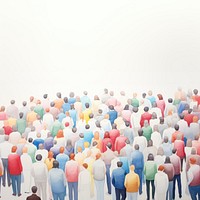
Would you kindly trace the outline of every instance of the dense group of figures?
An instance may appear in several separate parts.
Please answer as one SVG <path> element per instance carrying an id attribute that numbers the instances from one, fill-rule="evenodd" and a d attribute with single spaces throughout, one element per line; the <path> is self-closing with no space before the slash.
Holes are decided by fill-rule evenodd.
<path id="1" fill-rule="evenodd" d="M 178 88 L 173 97 L 164 99 L 162 94 L 154 95 L 152 91 L 139 95 L 135 93 L 129 98 L 123 90 L 117 95 L 112 91 L 104 90 L 103 95 L 96 95 L 92 99 L 85 90 L 82 96 L 76 96 L 73 91 L 64 97 L 59 91 L 53 101 L 49 99 L 48 94 L 44 94 L 42 98 L 30 97 L 28 101 L 23 101 L 21 106 L 16 106 L 15 100 L 11 100 L 10 105 L 6 107 L 2 105 L 0 109 L 0 189 L 12 186 L 12 195 L 18 197 L 25 193 L 27 200 L 49 199 L 60 200 L 68 199 L 73 200 L 87 200 L 91 199 L 104 200 L 106 195 L 110 195 L 111 200 L 137 200 L 144 191 L 144 184 L 146 189 L 146 199 L 169 200 L 180 198 L 186 193 L 191 200 L 200 199 L 200 96 L 197 89 L 186 91 Z M 186 186 L 183 187 L 182 176 L 186 178 Z"/>

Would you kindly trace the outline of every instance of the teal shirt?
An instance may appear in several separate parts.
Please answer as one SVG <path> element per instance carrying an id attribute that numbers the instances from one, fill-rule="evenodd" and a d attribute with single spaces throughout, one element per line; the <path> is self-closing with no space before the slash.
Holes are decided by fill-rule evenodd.
<path id="1" fill-rule="evenodd" d="M 18 132 L 21 134 L 25 132 L 26 126 L 26 120 L 24 119 L 18 119 L 16 123 Z"/>
<path id="2" fill-rule="evenodd" d="M 146 175 L 146 180 L 154 180 L 155 176 L 155 175 L 157 172 L 157 163 L 156 165 L 155 161 L 147 161 L 145 164 L 144 171 L 145 177 Z"/>
<path id="3" fill-rule="evenodd" d="M 56 136 L 58 131 L 61 130 L 63 130 L 64 127 L 63 127 L 62 123 L 57 120 L 56 120 L 53 125 L 52 128 L 51 132 L 53 137 L 55 137 Z"/>
<path id="4" fill-rule="evenodd" d="M 151 138 L 152 130 L 151 126 L 149 126 L 141 128 L 143 129 L 143 135 L 147 140 L 148 142 Z"/>

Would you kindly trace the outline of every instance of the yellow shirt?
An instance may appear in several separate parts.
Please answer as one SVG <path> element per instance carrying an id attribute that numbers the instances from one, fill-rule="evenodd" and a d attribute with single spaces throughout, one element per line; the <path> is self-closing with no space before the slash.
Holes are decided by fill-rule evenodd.
<path id="1" fill-rule="evenodd" d="M 126 188 L 127 193 L 128 192 L 133 192 L 131 193 L 135 192 L 139 192 L 138 191 L 140 184 L 140 180 L 138 175 L 134 172 L 131 172 L 126 175 L 124 184 Z"/>
<path id="2" fill-rule="evenodd" d="M 52 158 L 51 160 L 48 158 L 45 159 L 45 164 L 47 165 L 48 171 L 53 168 L 53 161 L 56 159 Z"/>

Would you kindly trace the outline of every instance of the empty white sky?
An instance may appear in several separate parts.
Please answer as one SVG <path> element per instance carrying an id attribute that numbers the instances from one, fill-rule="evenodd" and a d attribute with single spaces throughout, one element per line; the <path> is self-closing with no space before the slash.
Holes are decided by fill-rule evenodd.
<path id="1" fill-rule="evenodd" d="M 43 1 L 39 0 L 29 1 L 0 1 L 0 92 L 0 106 L 14 98 L 20 103 L 31 95 L 40 97 L 46 92 L 53 96 L 60 90 L 65 96 L 72 90 L 80 94 L 83 90 L 87 90 L 91 93 L 102 93 L 104 86 L 117 92 L 123 89 L 130 93 L 134 91 L 142 92 L 151 89 L 155 92 L 163 92 L 164 96 L 173 94 L 178 86 L 182 86 L 185 90 L 196 87 L 200 89 L 200 12 L 200 1 L 166 0 L 147 0 L 111 1 L 107 0 L 99 1 Z"/>

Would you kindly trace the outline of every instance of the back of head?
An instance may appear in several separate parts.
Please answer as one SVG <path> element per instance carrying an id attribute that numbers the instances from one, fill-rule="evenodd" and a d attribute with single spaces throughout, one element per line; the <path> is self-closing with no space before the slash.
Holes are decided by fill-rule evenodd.
<path id="1" fill-rule="evenodd" d="M 112 145 L 109 141 L 106 146 L 107 148 L 111 149 L 112 147 Z"/>
<path id="2" fill-rule="evenodd" d="M 59 92 L 57 92 L 56 95 L 58 98 L 61 98 L 61 93 Z"/>
<path id="3" fill-rule="evenodd" d="M 14 153 L 17 151 L 17 146 L 12 146 L 11 152 Z"/>
<path id="4" fill-rule="evenodd" d="M 35 194 L 37 191 L 37 187 L 36 186 L 32 186 L 31 190 L 33 191 L 31 192 Z"/>
<path id="5" fill-rule="evenodd" d="M 20 120 L 22 117 L 23 119 L 23 114 L 24 116 L 23 112 L 20 112 L 19 115 Z"/>
<path id="6" fill-rule="evenodd" d="M 138 107 L 133 107 L 133 109 L 132 109 L 134 113 L 137 113 L 138 111 Z"/>
<path id="7" fill-rule="evenodd" d="M 36 156 L 36 160 L 39 161 L 43 160 L 42 159 L 42 155 L 41 154 L 37 154 Z"/>
<path id="8" fill-rule="evenodd" d="M 179 116 L 182 121 L 184 118 L 184 114 L 182 112 Z"/>
<path id="9" fill-rule="evenodd" d="M 157 96 L 159 100 L 163 100 L 163 98 L 162 94 L 157 94 Z"/>
<path id="10" fill-rule="evenodd" d="M 171 163 L 170 157 L 168 155 L 165 159 L 165 163 Z"/>
<path id="11" fill-rule="evenodd" d="M 87 163 L 83 163 L 83 166 L 86 170 L 88 168 L 88 164 Z"/>
<path id="12" fill-rule="evenodd" d="M 198 93 L 198 89 L 194 89 L 193 91 L 194 95 L 197 95 Z"/>
<path id="13" fill-rule="evenodd" d="M 138 144 L 134 144 L 136 145 L 134 146 L 135 150 L 139 150 L 139 145 Z"/>
<path id="14" fill-rule="evenodd" d="M 122 167 L 123 163 L 120 161 L 118 161 L 117 164 L 118 167 Z"/>
<path id="15" fill-rule="evenodd" d="M 132 173 L 135 169 L 135 166 L 134 165 L 130 165 L 130 168 L 129 168 Z"/>
<path id="16" fill-rule="evenodd" d="M 63 99 L 65 103 L 68 103 L 68 97 L 64 97 L 64 99 Z"/>
<path id="17" fill-rule="evenodd" d="M 145 112 L 148 112 L 149 111 L 149 107 L 145 106 L 144 109 Z"/>
<path id="18" fill-rule="evenodd" d="M 171 99 L 170 97 L 168 100 L 168 103 L 172 103 L 173 101 L 172 97 Z"/>
<path id="19" fill-rule="evenodd" d="M 141 136 L 143 136 L 143 130 L 140 128 L 138 131 L 138 135 Z"/>
<path id="20" fill-rule="evenodd" d="M 168 137 L 166 135 L 164 138 L 164 143 L 168 143 Z"/>
<path id="21" fill-rule="evenodd" d="M 174 147 L 172 150 L 173 155 L 174 153 L 175 155 L 177 151 Z"/>
<path id="22" fill-rule="evenodd" d="M 130 126 L 130 122 L 129 121 L 125 121 L 126 128 L 127 127 L 129 127 Z"/>
<path id="23" fill-rule="evenodd" d="M 85 103 L 85 107 L 88 108 L 89 108 L 89 103 Z"/>
<path id="24" fill-rule="evenodd" d="M 154 158 L 153 154 L 149 153 L 151 154 L 148 154 L 148 159 L 146 160 L 150 161 L 153 161 L 154 159 Z"/>
<path id="25" fill-rule="evenodd" d="M 112 129 L 117 129 L 117 124 L 113 123 L 112 125 Z"/>
<path id="26" fill-rule="evenodd" d="M 48 96 L 48 94 L 44 94 L 43 97 L 45 100 Z"/>
<path id="27" fill-rule="evenodd" d="M 63 146 L 61 146 L 59 150 L 60 153 L 64 153 L 64 149 L 65 150 Z"/>
<path id="28" fill-rule="evenodd" d="M 59 162 L 56 160 L 54 160 L 53 163 L 53 168 L 59 168 Z"/>
<path id="29" fill-rule="evenodd" d="M 177 132 L 179 129 L 179 125 L 177 124 L 175 124 L 174 128 Z"/>
<path id="30" fill-rule="evenodd" d="M 158 167 L 158 171 L 164 171 L 164 169 L 165 169 L 163 165 L 161 165 Z"/>
<path id="31" fill-rule="evenodd" d="M 70 159 L 70 160 L 74 160 L 75 156 L 75 155 L 76 154 L 72 153 L 69 155 Z"/>
<path id="32" fill-rule="evenodd" d="M 11 100 L 10 102 L 12 105 L 15 104 L 15 100 Z"/>
<path id="33" fill-rule="evenodd" d="M 86 91 L 83 92 L 84 95 L 88 95 L 88 92 Z"/>
<path id="34" fill-rule="evenodd" d="M 27 103 L 26 101 L 23 101 L 22 104 L 24 107 L 28 104 Z"/>
<path id="35" fill-rule="evenodd" d="M 101 159 L 101 153 L 97 153 L 96 155 L 96 159 L 97 161 L 100 157 Z"/>

